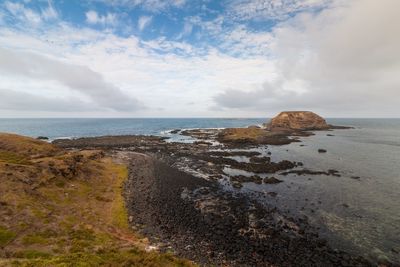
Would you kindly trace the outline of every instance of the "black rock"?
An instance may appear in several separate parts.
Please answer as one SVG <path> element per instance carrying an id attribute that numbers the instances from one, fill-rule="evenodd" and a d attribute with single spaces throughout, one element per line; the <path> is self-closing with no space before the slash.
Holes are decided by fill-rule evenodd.
<path id="1" fill-rule="evenodd" d="M 274 177 L 269 177 L 271 178 L 266 177 L 264 180 L 264 183 L 269 184 L 275 184 L 283 182 L 283 181 L 278 179 Z"/>
<path id="2" fill-rule="evenodd" d="M 38 136 L 37 139 L 40 140 L 49 140 L 49 138 L 44 136 Z"/>
<path id="3" fill-rule="evenodd" d="M 325 149 L 318 149 L 318 152 L 321 153 L 325 153 L 328 151 Z"/>

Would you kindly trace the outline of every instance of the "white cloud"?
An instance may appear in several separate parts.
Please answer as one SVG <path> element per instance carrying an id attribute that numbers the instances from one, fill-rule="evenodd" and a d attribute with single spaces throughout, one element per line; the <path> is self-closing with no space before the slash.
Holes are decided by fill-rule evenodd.
<path id="1" fill-rule="evenodd" d="M 204 20 L 199 16 L 189 17 L 189 22 L 203 29 L 203 31 L 210 35 L 217 36 L 224 32 L 223 29 L 223 25 L 225 18 L 223 15 L 220 15 L 215 18 L 211 20 Z"/>
<path id="2" fill-rule="evenodd" d="M 223 54 L 213 49 L 198 49 L 184 42 L 172 42 L 165 39 L 160 39 L 149 42 L 144 42 L 134 36 L 124 38 L 111 34 L 83 28 L 79 29 L 66 26 L 57 26 L 48 30 L 45 35 L 41 33 L 0 30 L 0 47 L 7 47 L 16 53 L 15 58 L 28 58 L 34 63 L 26 76 L 50 88 L 44 92 L 38 91 L 38 83 L 34 87 L 32 81 L 18 84 L 14 74 L 7 73 L 3 69 L 3 77 L 9 77 L 10 84 L 14 84 L 11 89 L 15 91 L 34 92 L 41 95 L 48 95 L 52 88 L 58 92 L 63 91 L 64 98 L 78 97 L 90 103 L 94 110 L 98 110 L 102 106 L 116 109 L 125 103 L 129 106 L 129 100 L 123 100 L 136 97 L 148 108 L 129 111 L 120 111 L 113 116 L 227 116 L 227 113 L 211 111 L 214 95 L 223 92 L 224 88 L 238 86 L 244 90 L 252 90 L 255 84 L 263 82 L 266 74 L 274 71 L 271 63 L 265 58 L 240 59 Z M 45 64 L 33 57 L 23 56 L 25 51 L 33 49 L 38 54 L 50 58 L 56 57 L 63 62 L 76 67 L 55 67 L 51 64 Z M 72 79 L 80 82 L 87 75 L 89 84 L 83 89 L 64 80 L 62 73 L 80 74 L 80 76 Z M 100 95 L 105 95 L 102 100 L 94 99 L 96 92 L 87 88 L 108 87 Z M 114 91 L 116 87 L 124 96 L 122 100 L 114 98 Z M 78 66 L 85 66 L 98 75 L 92 75 Z M 92 85 L 94 81 L 107 81 L 106 85 Z M 94 116 L 110 116 L 110 113 L 97 112 Z M 31 71 L 36 68 L 43 75 L 36 74 L 32 77 Z M 12 71 L 14 64 L 9 64 L 8 71 Z M 57 84 L 48 84 L 50 77 Z M 237 116 L 249 116 L 245 114 L 237 112 Z M 26 68 L 17 67 L 21 72 Z M 194 104 L 187 104 L 195 100 Z M 231 110 L 228 114 L 234 114 Z"/>
<path id="3" fill-rule="evenodd" d="M 187 36 L 191 34 L 193 29 L 193 24 L 187 21 L 185 21 L 184 24 L 182 31 L 177 37 L 176 39 L 180 39 L 185 36 Z"/>
<path id="4" fill-rule="evenodd" d="M 71 90 L 78 92 L 89 98 L 93 103 L 95 108 L 99 107 L 122 111 L 131 111 L 142 107 L 141 103 L 134 98 L 126 95 L 117 87 L 110 83 L 105 81 L 101 74 L 95 72 L 86 67 L 67 63 L 34 53 L 0 48 L 0 71 L 3 75 L 12 76 L 16 79 L 21 78 L 27 78 L 40 81 L 44 83 L 47 81 L 55 81 L 62 87 L 66 87 Z"/>
<path id="5" fill-rule="evenodd" d="M 243 20 L 255 19 L 262 20 L 270 20 L 279 19 L 279 20 L 288 18 L 290 14 L 302 11 L 312 10 L 318 8 L 324 7 L 331 3 L 334 0 L 234 0 L 229 2 L 229 12 L 231 16 L 236 19 Z"/>
<path id="6" fill-rule="evenodd" d="M 43 10 L 42 11 L 42 17 L 46 20 L 57 19 L 59 15 L 55 8 L 54 8 L 53 4 L 51 0 L 48 0 L 48 7 Z"/>
<path id="7" fill-rule="evenodd" d="M 400 9 L 400 2 L 395 0 L 376 1 L 372 0 L 358 0 L 344 5 L 336 5 L 316 15 L 306 14 L 300 14 L 294 18 L 280 25 L 273 30 L 273 38 L 269 45 L 272 53 L 276 59 L 276 66 L 277 74 L 275 79 L 259 85 L 256 89 L 246 92 L 237 87 L 218 95 L 215 99 L 218 104 L 230 108 L 275 110 L 290 109 L 314 109 L 331 116 L 400 116 L 400 110 L 398 106 L 400 79 L 400 56 L 398 52 L 400 45 L 400 18 L 395 11 Z"/>
<path id="8" fill-rule="evenodd" d="M 272 34 L 268 32 L 258 32 L 250 30 L 246 26 L 242 25 L 238 25 L 231 30 L 227 30 L 222 32 L 218 35 L 221 41 L 220 48 L 224 49 L 228 53 L 243 57 L 259 56 L 263 56 L 270 57 L 271 53 L 271 45 L 274 40 L 274 38 Z"/>
<path id="9" fill-rule="evenodd" d="M 150 26 L 150 24 L 152 20 L 152 16 L 141 16 L 140 18 L 139 16 L 138 23 L 138 27 L 140 31 L 143 31 L 149 24 Z"/>
<path id="10" fill-rule="evenodd" d="M 29 101 L 18 102 L 16 97 L 32 97 L 31 110 L 37 112 L 41 109 L 38 103 L 41 97 L 50 111 L 52 107 L 52 101 L 59 103 L 58 111 L 93 110 L 92 116 L 139 116 L 143 117 L 176 116 L 269 116 L 282 109 L 311 109 L 328 116 L 400 116 L 398 105 L 400 80 L 399 81 L 400 55 L 397 51 L 400 46 L 399 18 L 396 13 L 400 4 L 397 0 L 356 0 L 333 5 L 319 13 L 302 12 L 274 27 L 271 32 L 261 32 L 235 22 L 226 29 L 227 17 L 222 15 L 210 21 L 204 21 L 199 17 L 189 18 L 187 22 L 208 32 L 214 39 L 213 45 L 199 42 L 193 44 L 177 39 L 171 41 L 164 37 L 143 41 L 137 36 L 122 37 L 108 31 L 100 31 L 84 27 L 76 28 L 66 23 L 59 23 L 47 27 L 45 32 L 27 27 L 23 29 L 0 28 L 0 46 L 4 52 L 0 61 L 5 63 L 1 66 L 0 96 L 13 104 L 6 104 L 0 101 L 0 106 L 28 111 L 30 107 Z M 96 23 L 103 23 L 101 17 L 96 12 Z M 143 105 L 148 109 L 141 109 Z"/>
<path id="11" fill-rule="evenodd" d="M 42 21 L 40 14 L 39 14 L 34 11 L 30 9 L 25 7 L 24 5 L 19 3 L 15 3 L 7 1 L 6 3 L 5 1 L 5 7 L 13 16 L 26 23 L 27 23 L 32 26 L 37 27 Z"/>
<path id="12" fill-rule="evenodd" d="M 97 0 L 103 2 L 109 5 L 120 6 L 131 8 L 136 7 L 141 7 L 146 10 L 149 11 L 156 13 L 172 8 L 181 8 L 185 6 L 186 2 L 186 0 Z"/>
<path id="13" fill-rule="evenodd" d="M 86 16 L 86 21 L 90 24 L 100 24 L 104 26 L 105 25 L 115 25 L 117 22 L 117 15 L 114 13 L 108 13 L 105 15 L 99 15 L 96 11 L 92 10 L 90 10 L 85 14 Z"/>
<path id="14" fill-rule="evenodd" d="M 60 112 L 83 111 L 92 111 L 93 107 L 82 101 L 78 98 L 49 97 L 32 93 L 22 92 L 1 88 L 0 89 L 0 110 L 5 113 L 7 110 L 14 111 L 20 111 L 35 112 L 39 111 L 54 112 Z"/>

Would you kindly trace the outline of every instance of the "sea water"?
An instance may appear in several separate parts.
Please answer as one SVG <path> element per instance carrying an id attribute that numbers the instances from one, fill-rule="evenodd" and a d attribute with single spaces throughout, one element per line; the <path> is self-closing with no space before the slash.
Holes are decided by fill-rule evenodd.
<path id="1" fill-rule="evenodd" d="M 58 138 L 72 138 L 108 135 L 168 135 L 168 131 L 174 129 L 212 128 L 243 127 L 250 125 L 260 124 L 266 121 L 265 119 L 225 119 L 227 118 L 215 119 L 200 118 L 192 119 L 188 118 L 182 119 L 173 118 L 163 119 L 152 118 L 144 119 L 139 118 L 127 119 L 95 119 L 92 118 L 88 119 L 0 119 L 0 132 L 11 132 L 34 137 L 41 136 L 45 136 L 52 140 Z"/>
<path id="2" fill-rule="evenodd" d="M 318 228 L 321 235 L 328 239 L 329 243 L 335 247 L 357 253 L 374 259 L 381 258 L 400 263 L 400 119 L 327 119 L 330 124 L 351 126 L 355 129 L 316 132 L 314 136 L 300 138 L 302 142 L 281 146 L 269 146 L 258 149 L 264 152 L 271 151 L 273 161 L 285 159 L 303 162 L 305 168 L 317 171 L 338 170 L 341 177 L 321 175 L 309 175 L 299 176 L 292 174 L 286 176 L 273 174 L 286 182 L 274 185 L 246 183 L 241 190 L 245 192 L 255 191 L 265 193 L 268 197 L 263 200 L 278 206 L 282 210 L 298 216 L 307 215 L 311 224 Z M 0 132 L 11 132 L 34 137 L 47 135 L 50 139 L 63 138 L 74 138 L 88 136 L 142 134 L 149 135 L 171 136 L 168 131 L 174 129 L 243 127 L 251 125 L 260 125 L 268 120 L 259 118 L 241 119 L 212 119 L 203 118 L 199 119 L 0 119 Z M 268 192 L 278 192 L 276 197 L 269 196 Z M 319 148 L 326 149 L 327 153 L 318 153 Z"/>
<path id="3" fill-rule="evenodd" d="M 314 136 L 300 138 L 302 143 L 293 143 L 282 146 L 269 146 L 263 151 L 270 151 L 272 161 L 287 160 L 303 162 L 305 168 L 316 171 L 338 170 L 341 177 L 322 175 L 273 175 L 285 182 L 275 185 L 258 185 L 251 183 L 245 184 L 243 190 L 263 192 L 269 197 L 264 201 L 275 205 L 291 214 L 299 216 L 306 215 L 313 226 L 318 227 L 321 236 L 327 239 L 331 245 L 366 257 L 372 260 L 387 259 L 400 264 L 400 119 L 329 119 L 329 123 L 336 125 L 345 125 L 354 126 L 354 129 L 315 132 Z M 278 193 L 276 197 L 268 196 L 268 192 Z M 317 149 L 326 149 L 327 153 L 319 153 Z"/>

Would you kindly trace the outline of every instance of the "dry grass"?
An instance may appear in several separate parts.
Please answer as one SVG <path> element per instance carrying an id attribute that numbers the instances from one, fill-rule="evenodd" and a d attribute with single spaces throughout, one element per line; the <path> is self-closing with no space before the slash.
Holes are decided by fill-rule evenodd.
<path id="1" fill-rule="evenodd" d="M 228 128 L 223 130 L 220 134 L 220 138 L 224 140 L 225 142 L 241 140 L 256 140 L 258 139 L 269 135 L 269 132 L 265 131 L 264 129 L 256 128 Z"/>
<path id="2" fill-rule="evenodd" d="M 41 157 L 49 155 L 51 156 L 56 154 L 56 153 L 60 152 L 60 149 L 46 142 L 27 137 L 25 137 L 13 134 L 4 133 L 0 133 L 0 149 L 4 151 L 8 151 L 17 154 L 21 156 L 36 157 Z"/>
<path id="3" fill-rule="evenodd" d="M 113 162 L 100 151 L 63 151 L 50 144 L 33 139 L 0 133 L 0 266 L 122 266 L 189 266 L 193 264 L 167 254 L 151 253 L 145 252 L 146 240 L 139 237 L 129 229 L 125 204 L 122 194 L 123 183 L 127 177 L 127 167 Z"/>

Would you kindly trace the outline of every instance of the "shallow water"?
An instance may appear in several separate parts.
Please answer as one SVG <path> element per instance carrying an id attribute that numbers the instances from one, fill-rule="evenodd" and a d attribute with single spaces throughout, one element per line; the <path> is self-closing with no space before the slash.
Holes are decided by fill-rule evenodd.
<path id="1" fill-rule="evenodd" d="M 330 124 L 355 126 L 355 129 L 316 132 L 315 136 L 301 138 L 302 143 L 294 143 L 283 146 L 272 146 L 256 148 L 265 155 L 270 150 L 273 162 L 285 159 L 304 162 L 304 168 L 319 171 L 325 171 L 329 169 L 337 169 L 342 177 L 319 175 L 297 176 L 293 174 L 287 176 L 273 175 L 286 182 L 273 185 L 246 183 L 241 190 L 265 193 L 267 202 L 272 203 L 292 214 L 304 214 L 308 216 L 312 224 L 320 228 L 320 232 L 336 247 L 356 252 L 372 258 L 386 257 L 393 261 L 400 261 L 400 245 L 400 119 L 328 119 Z M 34 137 L 41 135 L 51 138 L 135 134 L 149 134 L 171 137 L 173 141 L 193 141 L 189 138 L 167 132 L 173 129 L 238 127 L 264 123 L 266 119 L 0 119 L 0 131 L 17 133 Z M 327 149 L 327 153 L 318 153 L 319 148 Z M 279 193 L 276 197 L 269 196 L 268 192 Z M 237 160 L 246 161 L 245 157 Z M 353 180 L 352 176 L 360 176 Z M 326 136 L 331 133 L 335 136 Z"/>
<path id="2" fill-rule="evenodd" d="M 258 185 L 251 183 L 247 183 L 242 190 L 252 190 L 260 192 L 275 192 L 279 194 L 275 197 L 267 197 L 267 202 L 273 203 L 292 214 L 304 214 L 308 216 L 312 224 L 321 228 L 319 232 L 331 242 L 334 246 L 361 254 L 372 259 L 386 258 L 396 262 L 400 262 L 400 255 L 395 251 L 400 251 L 400 120 L 377 121 L 373 120 L 340 120 L 331 123 L 346 125 L 355 125 L 355 129 L 316 132 L 315 136 L 301 138 L 302 143 L 295 143 L 278 147 L 269 145 L 268 150 L 272 152 L 272 161 L 278 161 L 284 159 L 304 162 L 304 168 L 319 171 L 326 171 L 331 168 L 340 171 L 341 177 L 321 175 L 309 175 L 299 176 L 292 174 L 286 176 L 280 175 L 273 175 L 286 182 L 274 185 Z M 327 153 L 318 153 L 319 148 L 327 149 Z M 326 136 L 331 133 L 335 136 Z M 265 153 L 265 149 L 259 149 Z"/>

